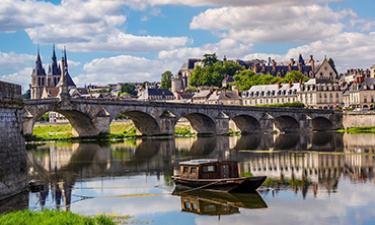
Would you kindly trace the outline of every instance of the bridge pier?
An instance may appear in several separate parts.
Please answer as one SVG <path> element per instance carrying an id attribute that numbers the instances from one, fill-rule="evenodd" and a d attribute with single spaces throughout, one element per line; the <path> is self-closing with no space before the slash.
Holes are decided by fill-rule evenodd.
<path id="1" fill-rule="evenodd" d="M 215 118 L 216 130 L 216 135 L 227 135 L 229 132 L 229 124 L 230 118 L 227 116 L 221 113 Z"/>
<path id="2" fill-rule="evenodd" d="M 267 113 L 265 113 L 262 118 L 261 118 L 259 122 L 260 124 L 261 131 L 264 133 L 273 133 L 277 132 L 277 129 L 275 125 L 275 121 L 274 117 Z"/>
<path id="3" fill-rule="evenodd" d="M 158 120 L 160 130 L 159 133 L 159 135 L 166 136 L 171 136 L 175 135 L 175 125 L 177 122 L 176 118 L 174 117 L 166 116 L 162 116 L 164 117 L 160 117 L 159 122 Z"/>

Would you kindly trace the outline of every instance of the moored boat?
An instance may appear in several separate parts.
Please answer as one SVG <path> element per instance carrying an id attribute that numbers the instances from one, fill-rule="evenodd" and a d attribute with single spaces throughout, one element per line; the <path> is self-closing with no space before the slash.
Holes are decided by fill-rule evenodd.
<path id="1" fill-rule="evenodd" d="M 176 185 L 180 185 L 196 189 L 206 189 L 214 191 L 231 192 L 243 193 L 254 192 L 263 183 L 267 176 L 245 177 L 240 177 L 239 175 L 237 162 L 231 161 L 221 161 L 214 159 L 202 159 L 200 160 L 194 160 L 182 162 L 179 165 L 179 175 L 173 176 L 172 178 Z"/>

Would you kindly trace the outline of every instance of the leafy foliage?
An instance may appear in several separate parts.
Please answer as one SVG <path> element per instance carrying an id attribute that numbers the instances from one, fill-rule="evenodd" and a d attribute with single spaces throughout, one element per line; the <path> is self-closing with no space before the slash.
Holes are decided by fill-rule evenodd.
<path id="1" fill-rule="evenodd" d="M 203 58 L 202 62 L 204 66 L 204 67 L 211 66 L 218 62 L 218 60 L 216 54 L 217 53 L 212 53 L 214 54 L 205 54 Z"/>
<path id="2" fill-rule="evenodd" d="M 136 86 L 134 84 L 128 83 L 126 83 L 122 85 L 121 88 L 121 92 L 126 93 L 132 96 L 135 96 L 136 94 Z"/>
<path id="3" fill-rule="evenodd" d="M 170 89 L 171 87 L 171 80 L 173 75 L 171 71 L 166 71 L 162 74 L 161 79 L 161 88 Z"/>
<path id="4" fill-rule="evenodd" d="M 236 62 L 232 61 L 216 61 L 215 63 L 211 64 L 205 64 L 204 62 L 204 67 L 197 66 L 192 72 L 189 82 L 190 85 L 195 87 L 202 86 L 211 86 L 220 87 L 222 83 L 222 81 L 226 75 L 232 76 L 238 72 L 238 71 L 242 71 L 244 68 Z"/>
<path id="5" fill-rule="evenodd" d="M 299 108 L 303 108 L 305 107 L 304 103 L 300 102 L 293 102 L 289 103 L 284 103 L 268 104 L 263 104 L 255 105 L 258 107 L 284 107 Z"/>
<path id="6" fill-rule="evenodd" d="M 273 76 L 269 74 L 259 75 L 256 74 L 252 71 L 248 70 L 243 70 L 234 76 L 235 83 L 238 88 L 242 91 L 247 90 L 251 87 L 255 85 L 259 85 L 272 84 L 280 82 L 282 82 L 282 78 Z"/>
<path id="7" fill-rule="evenodd" d="M 247 70 L 243 70 L 235 75 L 234 78 L 236 86 L 242 91 L 248 90 L 250 88 L 255 85 L 263 85 L 279 83 L 286 83 L 293 82 L 306 81 L 309 79 L 308 77 L 303 75 L 300 71 L 292 71 L 287 73 L 284 78 L 274 76 L 269 74 L 259 75 L 255 74 L 253 71 Z"/>

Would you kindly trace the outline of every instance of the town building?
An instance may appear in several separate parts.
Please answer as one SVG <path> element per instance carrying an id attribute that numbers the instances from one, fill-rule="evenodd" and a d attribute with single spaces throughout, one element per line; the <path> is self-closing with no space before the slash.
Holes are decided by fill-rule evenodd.
<path id="1" fill-rule="evenodd" d="M 307 65 L 302 55 L 300 53 L 299 58 L 297 63 L 293 58 L 292 58 L 288 64 L 286 65 L 282 64 L 278 64 L 276 61 L 269 58 L 269 60 L 267 64 L 263 63 L 257 63 L 252 66 L 251 69 L 254 73 L 259 74 L 270 74 L 274 76 L 283 77 L 289 72 L 294 71 L 299 71 L 306 76 L 313 78 L 314 77 L 315 65 L 315 61 L 312 55 L 311 55 Z"/>
<path id="2" fill-rule="evenodd" d="M 284 84 L 278 83 L 280 84 L 262 85 L 257 85 L 253 86 L 247 91 L 242 92 L 242 101 L 243 105 L 253 106 L 257 105 L 268 104 L 276 104 L 289 103 L 298 102 L 299 100 L 298 96 L 298 92 L 300 92 L 300 83 L 289 83 L 291 84 L 285 83 Z"/>
<path id="3" fill-rule="evenodd" d="M 206 104 L 210 104 L 229 105 L 242 105 L 242 100 L 237 91 L 231 91 L 224 89 L 220 90 L 217 90 L 212 92 L 208 98 L 206 102 Z"/>
<path id="4" fill-rule="evenodd" d="M 143 90 L 142 89 L 139 93 L 138 100 L 147 101 L 171 101 L 175 100 L 175 96 L 174 95 L 171 91 L 167 89 L 159 88 L 148 87 L 147 83 L 146 86 Z"/>
<path id="5" fill-rule="evenodd" d="M 375 105 L 375 78 L 369 77 L 361 77 L 363 78 L 359 78 L 351 84 L 345 92 L 344 104 L 345 108 L 352 108 L 371 109 L 369 108 L 374 109 Z"/>
<path id="6" fill-rule="evenodd" d="M 213 90 L 208 89 L 204 89 L 202 90 L 198 90 L 192 97 L 191 102 L 197 104 L 207 104 L 207 101 L 211 94 L 212 94 Z"/>
<path id="7" fill-rule="evenodd" d="M 315 73 L 311 76 L 312 78 L 305 83 L 301 81 L 301 83 L 280 84 L 260 85 L 252 86 L 249 90 L 242 93 L 243 103 L 244 105 L 248 105 L 277 104 L 299 102 L 303 103 L 308 107 L 312 108 L 331 109 L 342 107 L 342 91 L 338 74 L 332 62 L 325 58 L 321 64 L 315 69 Z M 313 60 L 312 56 L 310 60 Z M 302 59 L 300 63 L 302 65 Z M 315 68 L 315 62 L 313 67 Z"/>

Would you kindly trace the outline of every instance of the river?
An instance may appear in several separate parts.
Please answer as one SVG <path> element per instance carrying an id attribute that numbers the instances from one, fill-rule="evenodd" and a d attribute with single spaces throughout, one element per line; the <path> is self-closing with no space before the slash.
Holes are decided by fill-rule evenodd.
<path id="1" fill-rule="evenodd" d="M 66 210 L 85 215 L 108 214 L 120 216 L 129 215 L 127 223 L 160 225 L 177 224 L 229 224 L 233 225 L 240 224 L 305 224 L 375 224 L 375 181 L 374 177 L 375 157 L 375 134 L 354 134 L 316 133 L 312 135 L 289 134 L 279 135 L 253 135 L 238 137 L 212 137 L 167 139 L 163 138 L 127 140 L 123 142 L 110 144 L 51 142 L 27 145 L 28 176 L 32 179 L 42 180 L 45 184 L 42 189 L 20 195 L 0 204 L 0 212 L 26 208 L 37 210 L 45 208 Z M 213 158 L 238 160 L 241 173 L 251 173 L 255 175 L 266 175 L 276 183 L 269 187 L 262 187 L 257 194 L 215 194 L 203 192 L 182 195 L 174 192 L 174 187 L 171 178 L 179 162 L 196 158 Z"/>

